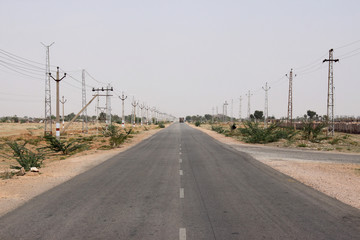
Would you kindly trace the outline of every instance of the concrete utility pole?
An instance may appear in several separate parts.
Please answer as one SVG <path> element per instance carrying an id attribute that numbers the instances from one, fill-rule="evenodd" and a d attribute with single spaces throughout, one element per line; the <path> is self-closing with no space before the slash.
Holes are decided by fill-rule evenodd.
<path id="1" fill-rule="evenodd" d="M 149 111 L 150 107 L 148 106 L 145 107 L 146 113 L 146 122 L 148 126 L 149 124 Z"/>
<path id="2" fill-rule="evenodd" d="M 227 121 L 226 120 L 227 112 L 227 108 L 228 104 L 226 100 L 225 103 L 223 105 L 223 122 Z"/>
<path id="3" fill-rule="evenodd" d="M 324 59 L 323 62 L 329 62 L 328 77 L 328 87 L 327 106 L 327 119 L 330 123 L 328 127 L 327 135 L 329 132 L 332 137 L 334 134 L 334 92 L 333 73 L 333 62 L 337 62 L 340 60 L 338 59 L 333 59 L 333 49 L 330 49 L 329 52 L 329 59 Z"/>
<path id="4" fill-rule="evenodd" d="M 250 119 L 251 111 L 251 104 L 250 103 L 252 94 L 251 93 L 249 89 L 248 94 L 245 95 L 248 96 L 248 107 L 247 114 L 247 118 Z"/>
<path id="5" fill-rule="evenodd" d="M 292 124 L 293 114 L 293 92 L 292 88 L 293 76 L 293 68 L 292 70 L 291 68 L 289 76 L 287 73 L 286 76 L 288 77 L 289 81 L 289 88 L 288 103 L 287 123 Z M 296 75 L 295 76 L 296 78 Z"/>
<path id="6" fill-rule="evenodd" d="M 51 87 L 50 74 L 49 76 L 50 70 L 50 62 L 49 49 L 54 43 L 54 42 L 49 45 L 45 45 L 45 44 L 41 42 L 41 43 L 46 49 L 46 53 L 45 82 L 45 104 L 44 129 L 44 135 L 52 135 L 52 128 L 51 109 Z"/>
<path id="7" fill-rule="evenodd" d="M 142 127 L 143 124 L 143 109 L 145 108 L 145 104 L 144 103 L 139 105 L 140 111 L 141 119 L 140 123 Z"/>
<path id="8" fill-rule="evenodd" d="M 215 110 L 213 106 L 212 108 L 212 124 L 214 121 L 214 110 Z"/>
<path id="9" fill-rule="evenodd" d="M 124 106 L 124 102 L 127 98 L 127 96 L 124 96 L 124 92 L 122 92 L 122 96 L 120 97 L 119 95 L 119 98 L 122 102 L 122 126 L 124 129 L 125 125 L 125 121 Z"/>
<path id="10" fill-rule="evenodd" d="M 95 95 L 94 96 L 98 98 L 97 101 L 97 109 L 96 107 L 97 113 L 97 120 L 98 118 L 98 110 L 101 110 L 102 113 L 104 109 L 106 113 L 106 122 L 108 125 L 108 121 L 110 118 L 110 125 L 111 123 L 111 118 L 108 117 L 109 111 L 111 115 L 111 112 L 107 109 L 109 106 L 108 97 L 113 95 L 111 95 L 110 96 L 109 91 L 113 91 L 113 87 L 106 88 L 102 87 L 103 88 L 96 88 L 98 89 L 93 88 L 92 91 L 95 92 L 96 90 L 97 94 Z M 106 102 L 106 107 L 99 107 L 99 96 L 104 96 L 105 96 L 107 101 Z M 104 95 L 100 95 L 99 92 L 99 91 L 106 92 L 106 94 Z M 98 119 L 97 122 L 98 124 Z"/>
<path id="11" fill-rule="evenodd" d="M 49 76 L 56 81 L 56 139 L 60 140 L 60 122 L 59 105 L 60 102 L 59 97 L 59 83 L 62 79 L 66 77 L 66 73 L 64 73 L 64 75 L 60 80 L 59 73 L 59 67 L 57 67 L 57 70 L 56 79 L 53 77 L 52 76 L 50 72 L 49 71 Z"/>
<path id="12" fill-rule="evenodd" d="M 242 96 L 240 96 L 239 101 L 239 120 L 241 123 L 242 115 Z"/>
<path id="13" fill-rule="evenodd" d="M 106 90 L 106 125 L 111 125 L 111 96 L 113 95 L 109 95 L 109 91 L 113 91 L 113 87 L 112 86 L 111 88 L 109 83 L 108 86 L 105 90 Z"/>
<path id="14" fill-rule="evenodd" d="M 131 104 L 133 107 L 133 117 L 132 122 L 134 128 L 136 124 L 136 107 L 138 104 L 138 102 L 136 102 L 133 96 L 133 100 Z"/>
<path id="15" fill-rule="evenodd" d="M 231 122 L 233 122 L 233 99 L 231 99 Z"/>
<path id="16" fill-rule="evenodd" d="M 64 101 L 64 96 L 62 96 L 62 101 L 59 102 L 62 103 L 62 126 L 63 124 L 62 128 L 64 129 L 64 104 L 65 104 L 67 100 L 65 99 Z"/>
<path id="17" fill-rule="evenodd" d="M 86 92 L 85 75 L 85 69 L 83 69 L 82 72 L 82 108 L 84 108 L 85 107 L 87 103 L 86 100 Z M 82 120 L 83 118 L 82 127 L 82 132 L 87 133 L 88 133 L 88 129 L 87 114 L 87 109 L 86 107 L 82 113 Z"/>
<path id="18" fill-rule="evenodd" d="M 267 127 L 268 113 L 268 90 L 272 89 L 270 88 L 272 87 L 268 87 L 268 83 L 266 81 L 265 87 L 262 87 L 265 92 L 265 100 L 264 115 L 264 123 L 265 127 Z"/>

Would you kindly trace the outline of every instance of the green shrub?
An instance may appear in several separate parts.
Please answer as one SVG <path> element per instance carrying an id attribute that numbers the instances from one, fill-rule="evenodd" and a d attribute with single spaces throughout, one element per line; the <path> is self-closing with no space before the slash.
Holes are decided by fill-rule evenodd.
<path id="1" fill-rule="evenodd" d="M 196 127 L 198 127 L 202 124 L 201 123 L 200 121 L 196 121 L 195 124 Z"/>
<path id="2" fill-rule="evenodd" d="M 159 128 L 165 128 L 165 126 L 163 122 L 159 122 L 158 124 Z"/>
<path id="3" fill-rule="evenodd" d="M 335 145 L 341 142 L 342 140 L 339 138 L 335 138 L 331 140 L 330 139 L 329 144 L 334 145 Z"/>
<path id="4" fill-rule="evenodd" d="M 306 147 L 308 146 L 304 143 L 300 143 L 302 144 L 298 144 L 297 147 Z"/>
<path id="5" fill-rule="evenodd" d="M 239 130 L 242 135 L 245 142 L 252 143 L 264 143 L 275 142 L 281 139 L 290 139 L 297 134 L 294 130 L 293 130 L 281 128 L 276 124 L 272 124 L 265 128 L 259 126 L 259 123 L 255 122 L 247 121 L 242 124 L 244 124 L 244 128 L 240 128 Z"/>
<path id="6" fill-rule="evenodd" d="M 212 125 L 211 127 L 212 131 L 213 131 L 217 132 L 221 134 L 225 132 L 223 131 L 225 131 L 223 127 L 221 126 Z"/>
<path id="7" fill-rule="evenodd" d="M 111 148 L 114 148 L 119 146 L 123 143 L 125 142 L 125 141 L 131 133 L 132 131 L 132 129 L 129 129 L 131 130 L 124 132 L 126 133 L 119 133 L 119 132 L 116 134 L 110 137 L 109 143 Z"/>
<path id="8" fill-rule="evenodd" d="M 25 170 L 25 171 L 29 171 L 31 167 L 35 167 L 40 168 L 42 164 L 44 157 L 43 153 L 39 152 L 33 152 L 24 146 L 28 143 L 26 141 L 24 144 L 20 144 L 15 141 L 10 141 L 6 144 L 12 149 L 13 153 L 12 158 L 13 158 L 18 162 L 20 166 L 10 166 L 11 168 L 16 169 L 21 169 L 22 166 Z"/>
<path id="9" fill-rule="evenodd" d="M 56 139 L 57 138 L 51 135 L 48 135 L 44 137 L 49 145 L 50 146 L 48 146 L 44 148 L 48 148 L 55 152 L 60 152 L 64 155 L 71 154 L 69 153 L 73 153 L 76 151 L 83 150 L 88 148 L 88 145 L 84 144 L 77 144 L 75 139 L 67 141 L 63 141 Z"/>
<path id="10" fill-rule="evenodd" d="M 310 121 L 311 122 L 303 122 L 302 134 L 304 139 L 307 140 L 314 142 L 318 142 L 322 140 L 319 138 L 323 128 L 327 126 L 327 124 L 326 123 L 322 123 L 316 124 L 314 122 Z"/>

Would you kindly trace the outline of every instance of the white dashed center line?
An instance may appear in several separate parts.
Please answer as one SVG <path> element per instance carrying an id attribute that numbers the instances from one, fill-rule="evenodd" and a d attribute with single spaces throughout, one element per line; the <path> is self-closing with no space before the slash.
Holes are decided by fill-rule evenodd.
<path id="1" fill-rule="evenodd" d="M 184 228 L 180 228 L 179 231 L 179 240 L 186 240 L 186 229 Z"/>
<path id="2" fill-rule="evenodd" d="M 181 176 L 183 175 L 183 170 L 179 170 L 180 177 Z"/>
<path id="3" fill-rule="evenodd" d="M 180 188 L 180 198 L 184 198 L 184 188 Z"/>

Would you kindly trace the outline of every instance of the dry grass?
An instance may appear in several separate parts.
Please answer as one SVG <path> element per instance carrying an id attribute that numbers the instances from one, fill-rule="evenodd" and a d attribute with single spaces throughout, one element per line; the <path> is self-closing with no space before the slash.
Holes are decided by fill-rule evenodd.
<path id="1" fill-rule="evenodd" d="M 47 146 L 47 144 L 44 138 L 44 124 L 36 123 L 0 123 L 0 173 L 9 171 L 10 165 L 17 165 L 17 163 L 14 159 L 7 157 L 12 154 L 11 150 L 5 142 L 10 141 L 28 142 L 26 147 L 32 150 Z M 82 123 L 74 123 L 68 130 L 66 133 L 61 135 L 61 140 L 75 140 L 79 142 L 88 144 L 89 149 L 75 154 L 78 155 L 87 154 L 98 149 L 103 150 L 109 149 L 109 137 L 105 137 L 101 135 L 103 125 L 89 124 L 89 129 L 88 134 L 82 133 Z M 62 160 L 68 157 L 58 153 L 48 153 L 44 162 L 46 164 L 58 160 Z M 159 127 L 155 125 L 144 126 L 137 126 L 133 129 L 132 134 L 136 134 Z M 129 124 L 124 128 L 129 129 L 133 127 Z M 114 123 L 122 130 L 121 125 Z M 55 133 L 55 129 L 53 129 L 53 133 Z"/>

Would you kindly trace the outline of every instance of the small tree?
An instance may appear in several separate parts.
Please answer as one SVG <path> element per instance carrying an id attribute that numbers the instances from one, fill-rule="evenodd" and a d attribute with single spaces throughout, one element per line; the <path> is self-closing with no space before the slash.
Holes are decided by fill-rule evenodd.
<path id="1" fill-rule="evenodd" d="M 314 119 L 315 116 L 317 115 L 315 111 L 308 110 L 307 113 L 307 117 L 308 115 L 311 120 Z"/>
<path id="2" fill-rule="evenodd" d="M 29 171 L 31 167 L 37 167 L 37 168 L 41 167 L 44 157 L 43 153 L 39 152 L 32 152 L 24 146 L 28 143 L 26 142 L 23 144 L 18 144 L 18 142 L 14 141 L 10 141 L 6 144 L 12 149 L 13 153 L 12 159 L 13 158 L 19 163 L 20 167 L 18 166 L 11 166 L 13 165 L 9 166 L 14 169 L 19 169 L 22 167 L 26 170 L 24 171 Z"/>

